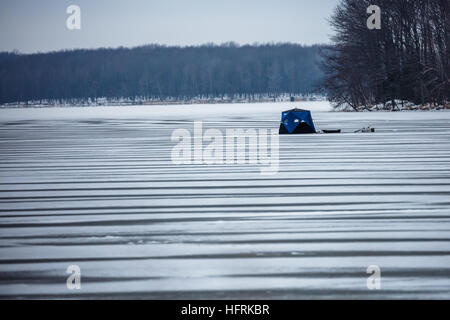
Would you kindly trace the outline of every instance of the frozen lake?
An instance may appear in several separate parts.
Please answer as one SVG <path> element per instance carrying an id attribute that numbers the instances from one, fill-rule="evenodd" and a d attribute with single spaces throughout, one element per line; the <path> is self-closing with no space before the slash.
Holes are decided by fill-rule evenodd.
<path id="1" fill-rule="evenodd" d="M 231 105 L 10 109 L 0 110 L 0 298 L 114 298 L 295 299 L 328 298 L 384 299 L 411 298 L 450 299 L 450 112 L 352 113 L 328 112 L 329 104 L 322 102 Z M 280 136 L 280 166 L 278 175 L 262 176 L 258 167 L 250 165 L 174 165 L 169 157 L 175 143 L 169 138 L 175 129 L 183 128 L 193 131 L 193 120 L 202 120 L 205 128 L 278 128 L 281 111 L 295 107 L 310 109 L 317 129 L 341 128 L 345 133 L 337 135 Z M 81 267 L 81 290 L 68 290 L 66 269 L 70 264 Z M 375 264 L 381 268 L 381 290 L 368 290 L 366 268 Z M 373 134 L 351 133 L 369 124 L 377 129 Z"/>

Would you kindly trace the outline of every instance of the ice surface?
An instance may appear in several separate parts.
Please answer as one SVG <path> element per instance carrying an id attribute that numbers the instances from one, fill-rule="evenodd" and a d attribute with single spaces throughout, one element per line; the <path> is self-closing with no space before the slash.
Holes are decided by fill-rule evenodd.
<path id="1" fill-rule="evenodd" d="M 268 298 L 279 299 L 318 298 L 450 298 L 450 112 L 401 112 L 345 113 L 327 112 L 331 107 L 325 102 L 216 105 L 7 109 L 0 110 L 0 297 L 17 298 Z M 204 128 L 279 128 L 280 112 L 294 107 L 311 109 L 317 129 L 343 129 L 343 134 L 295 136 L 280 136 L 280 172 L 273 176 L 261 176 L 258 167 L 250 165 L 175 165 L 170 161 L 171 133 L 179 127 L 193 131 L 193 120 L 203 120 Z M 81 266 L 82 289 L 71 291 L 66 288 L 66 267 L 72 264 Z M 368 265 L 379 265 L 382 272 L 381 290 L 369 291 L 366 286 Z M 375 127 L 377 133 L 365 134 L 351 132 L 369 125 Z"/>

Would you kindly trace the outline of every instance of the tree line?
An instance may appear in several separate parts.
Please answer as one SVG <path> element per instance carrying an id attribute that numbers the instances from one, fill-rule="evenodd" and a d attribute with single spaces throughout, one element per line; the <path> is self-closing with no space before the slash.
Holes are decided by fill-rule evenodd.
<path id="1" fill-rule="evenodd" d="M 49 99 L 79 99 L 103 97 L 110 98 L 129 98 L 140 97 L 146 99 L 188 99 L 196 97 L 210 97 L 239 96 L 250 97 L 254 95 L 305 94 L 316 92 L 318 83 L 322 80 L 323 73 L 319 66 L 321 59 L 320 52 L 323 46 L 305 46 L 294 44 L 261 44 L 239 46 L 233 42 L 221 45 L 211 44 L 187 47 L 152 45 L 133 48 L 104 48 L 92 50 L 74 50 L 34 54 L 0 53 L 0 103 Z"/>
<path id="2" fill-rule="evenodd" d="M 329 98 L 337 106 L 349 106 L 356 110 L 369 109 L 375 105 L 388 104 L 394 109 L 399 108 L 399 101 L 407 100 L 416 104 L 432 104 L 436 105 L 448 103 L 450 91 L 450 0 L 341 0 L 330 21 L 335 33 L 331 45 L 324 50 L 324 59 L 323 68 L 325 75 L 323 84 Z M 381 7 L 381 30 L 369 30 L 366 23 L 368 18 L 367 9 L 371 4 Z"/>

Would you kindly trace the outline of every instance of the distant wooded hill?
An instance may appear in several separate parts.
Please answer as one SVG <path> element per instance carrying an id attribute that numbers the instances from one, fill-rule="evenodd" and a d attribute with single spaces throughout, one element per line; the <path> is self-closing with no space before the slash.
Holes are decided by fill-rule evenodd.
<path id="1" fill-rule="evenodd" d="M 239 46 L 232 43 L 221 45 L 206 45 L 190 47 L 169 47 L 157 45 L 150 45 L 130 49 L 126 48 L 65 51 L 37 54 L 0 53 L 0 103 L 6 103 L 46 99 L 78 99 L 102 97 L 119 98 L 142 97 L 152 99 L 187 99 L 195 97 L 206 97 L 268 95 L 277 95 L 282 93 L 303 94 L 317 92 L 317 84 L 322 80 L 322 73 L 319 65 L 321 46 L 304 46 L 293 44 L 272 44 Z"/>

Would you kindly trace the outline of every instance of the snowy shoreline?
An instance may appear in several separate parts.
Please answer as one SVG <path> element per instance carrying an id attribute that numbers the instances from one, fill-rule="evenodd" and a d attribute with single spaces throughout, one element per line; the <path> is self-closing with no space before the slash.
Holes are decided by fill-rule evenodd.
<path id="1" fill-rule="evenodd" d="M 429 111 L 450 110 L 450 102 L 445 102 L 442 104 L 425 103 L 423 104 L 416 104 L 412 102 L 404 100 L 395 100 L 373 105 L 352 106 L 348 104 L 340 106 L 335 106 L 332 108 L 336 111 L 351 112 L 365 112 L 388 111 L 396 112 L 403 111 Z"/>
<path id="2" fill-rule="evenodd" d="M 170 105 L 194 105 L 237 104 L 235 103 L 244 104 L 266 103 L 281 102 L 296 102 L 327 101 L 324 96 L 316 94 L 292 94 L 283 93 L 284 94 L 274 95 L 263 94 L 265 95 L 256 94 L 250 97 L 240 96 L 234 96 L 212 97 L 202 96 L 184 99 L 174 98 L 169 98 L 165 99 L 142 97 L 126 98 L 108 98 L 104 97 L 94 98 L 70 99 L 44 99 L 12 102 L 0 104 L 0 108 L 27 108 L 32 107 L 36 108 L 49 107 L 87 107 L 110 106 L 139 106 Z"/>
<path id="3" fill-rule="evenodd" d="M 22 103 L 6 104 L 0 105 L 0 110 L 5 109 L 45 109 L 49 108 L 53 109 L 62 108 L 92 108 L 115 107 L 181 107 L 200 106 L 249 105 L 274 104 L 274 103 L 294 106 L 299 104 L 324 103 L 331 104 L 328 111 L 337 112 L 394 112 L 417 111 L 443 111 L 450 110 L 450 102 L 443 105 L 433 105 L 429 103 L 421 105 L 416 104 L 406 101 L 396 101 L 394 108 L 391 103 L 381 104 L 371 106 L 354 108 L 350 106 L 346 106 L 334 107 L 330 101 L 314 96 L 307 99 L 295 99 L 294 101 L 284 98 L 265 99 L 255 100 L 217 100 L 167 101 L 127 102 L 122 101 L 118 102 L 110 101 L 103 103 L 88 102 L 84 103 L 44 103 Z"/>

